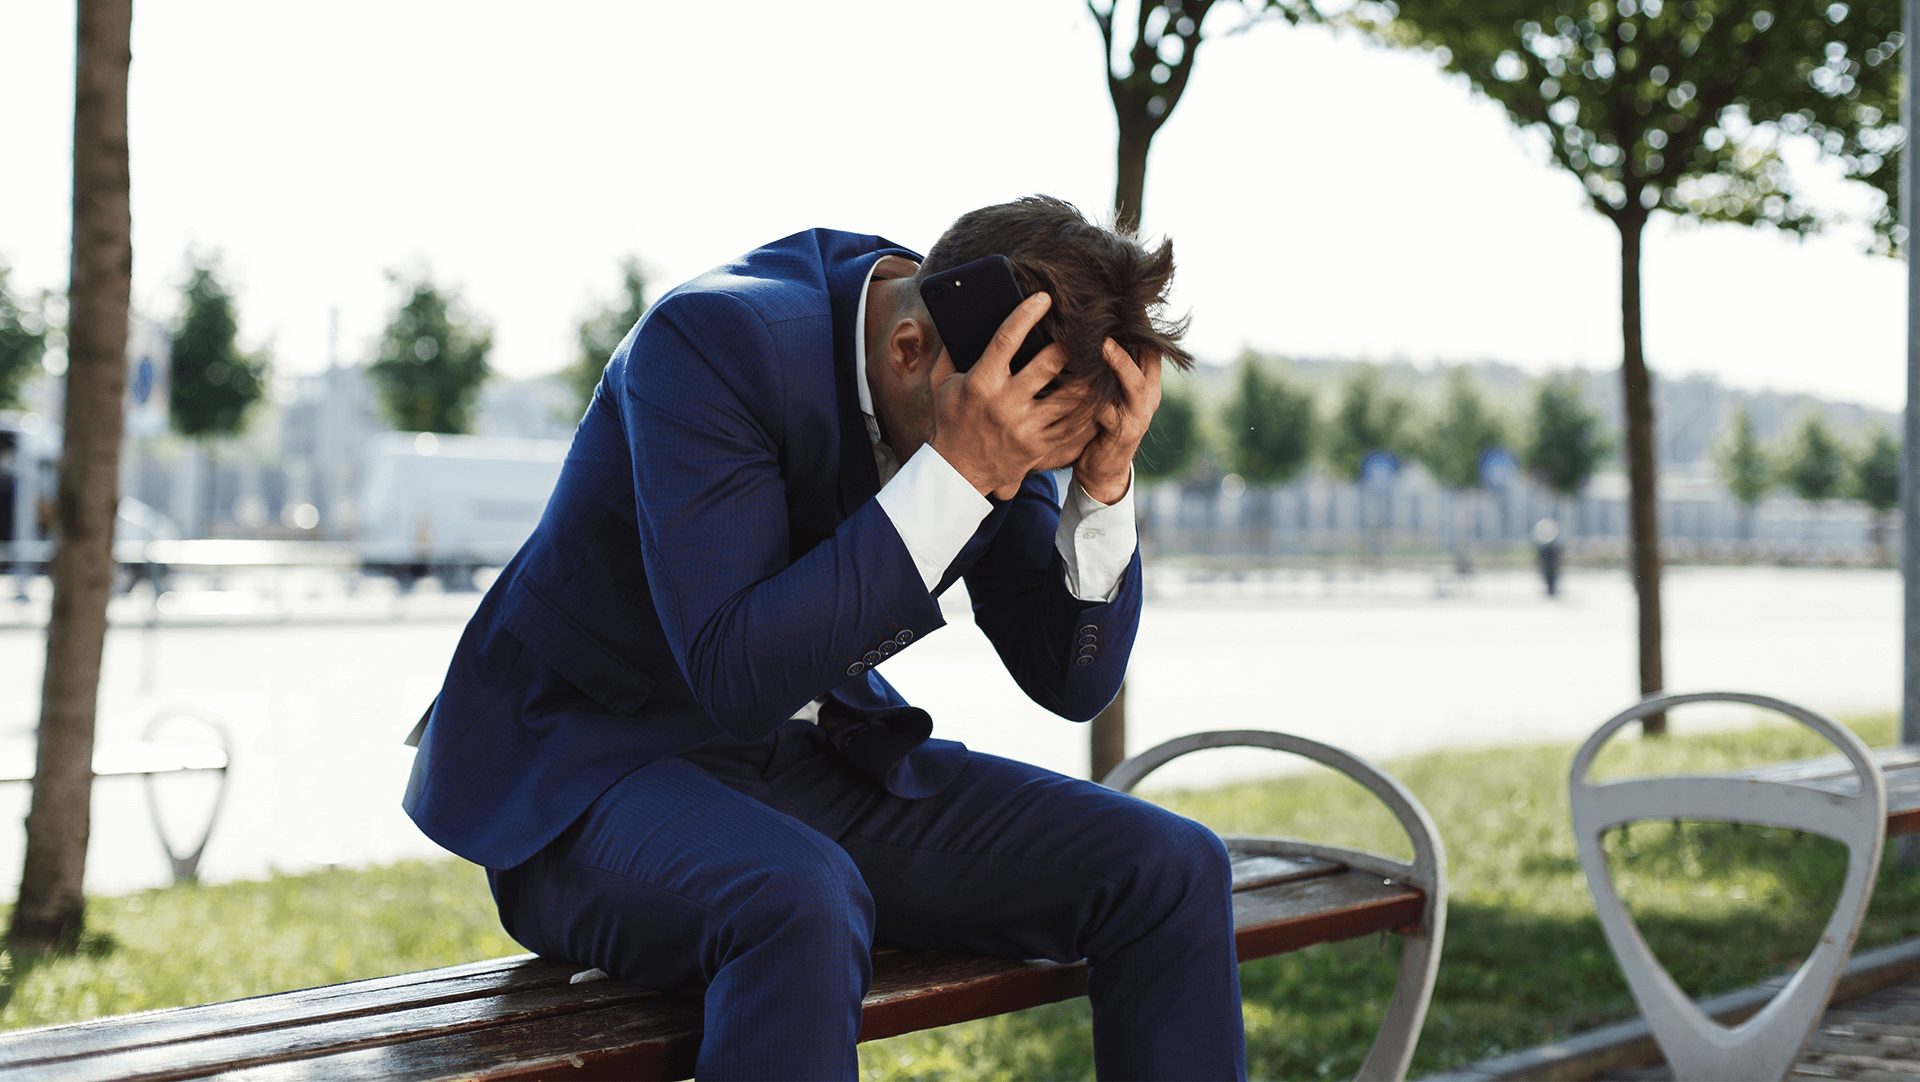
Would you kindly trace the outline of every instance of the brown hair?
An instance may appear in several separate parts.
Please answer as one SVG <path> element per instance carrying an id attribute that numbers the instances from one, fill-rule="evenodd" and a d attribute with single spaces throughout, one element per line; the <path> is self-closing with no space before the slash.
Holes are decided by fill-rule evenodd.
<path id="1" fill-rule="evenodd" d="M 1073 205 L 1052 196 L 1035 195 L 965 213 L 936 241 L 915 277 L 916 281 L 989 255 L 1004 254 L 1013 265 L 1024 293 L 1049 292 L 1053 306 L 1041 322 L 1067 355 L 1060 379 L 1085 382 L 1100 401 L 1120 398 L 1119 382 L 1102 357 L 1103 340 L 1111 338 L 1136 359 L 1149 350 L 1182 369 L 1191 369 L 1194 359 L 1178 342 L 1187 329 L 1188 317 L 1166 320 L 1161 315 L 1175 267 L 1170 240 L 1150 251 L 1131 234 L 1090 223 Z"/>

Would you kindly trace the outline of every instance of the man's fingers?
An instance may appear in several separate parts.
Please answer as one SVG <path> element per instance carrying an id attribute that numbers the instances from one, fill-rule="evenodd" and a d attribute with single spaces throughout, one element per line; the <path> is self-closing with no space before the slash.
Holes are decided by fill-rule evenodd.
<path id="1" fill-rule="evenodd" d="M 1056 342 L 1041 350 L 1019 373 L 1013 375 L 1013 379 L 1020 388 L 1031 396 L 1036 395 L 1063 370 L 1067 359 L 1064 349 Z M 1065 388 L 1060 388 L 1049 394 L 1049 398 L 1059 395 Z"/>
<path id="2" fill-rule="evenodd" d="M 993 336 L 977 367 L 994 373 L 996 377 L 1003 378 L 1009 374 L 1012 358 L 1030 331 L 1051 307 L 1051 298 L 1046 292 L 1037 292 L 1024 299 L 1003 322 Z M 1030 370 L 1040 360 L 1037 356 L 1028 366 Z"/>

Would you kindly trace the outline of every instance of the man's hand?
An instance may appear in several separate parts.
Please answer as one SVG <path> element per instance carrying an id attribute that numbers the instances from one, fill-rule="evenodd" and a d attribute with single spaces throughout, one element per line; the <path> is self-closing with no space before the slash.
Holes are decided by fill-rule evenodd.
<path id="1" fill-rule="evenodd" d="M 1034 397 L 1060 372 L 1065 362 L 1065 352 L 1055 343 L 1039 353 L 1018 373 L 1009 373 L 1011 358 L 1028 332 L 1051 306 L 1050 297 L 1043 292 L 1028 297 L 1003 323 L 979 362 L 967 373 L 954 373 L 950 357 L 943 350 L 932 377 L 934 432 L 930 445 L 982 494 L 1010 500 L 1030 471 L 1061 466 L 1081 455 L 1096 432 L 1096 418 L 1083 396 L 1066 387 L 1044 398 Z M 1122 492 L 1126 480 L 1123 463 Z"/>
<path id="2" fill-rule="evenodd" d="M 1156 352 L 1146 351 L 1138 364 L 1111 338 L 1103 343 L 1103 358 L 1117 376 L 1122 390 L 1122 399 L 1099 407 L 1094 414 L 1098 430 L 1074 463 L 1074 475 L 1088 495 L 1103 504 L 1115 504 L 1126 494 L 1131 477 L 1131 462 L 1161 400 L 1161 356 Z"/>

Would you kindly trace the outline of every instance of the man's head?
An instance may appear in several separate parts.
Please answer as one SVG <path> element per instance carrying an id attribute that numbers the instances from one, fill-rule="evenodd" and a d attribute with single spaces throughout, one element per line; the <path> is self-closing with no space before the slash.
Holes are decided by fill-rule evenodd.
<path id="1" fill-rule="evenodd" d="M 932 247 L 914 279 L 916 290 L 921 280 L 983 257 L 1000 253 L 1012 262 L 1023 293 L 1048 292 L 1053 306 L 1041 324 L 1067 354 L 1061 381 L 1086 383 L 1097 401 L 1111 401 L 1119 395 L 1117 380 L 1101 356 L 1103 340 L 1111 338 L 1136 359 L 1144 351 L 1154 351 L 1183 370 L 1192 366 L 1192 356 L 1178 345 L 1188 321 L 1159 318 L 1175 268 L 1170 240 L 1149 251 L 1134 236 L 1090 223 L 1073 205 L 1051 196 L 1037 195 L 968 212 L 957 219 Z"/>
<path id="2" fill-rule="evenodd" d="M 889 311 L 875 313 L 885 325 L 872 328 L 884 358 L 874 389 L 890 439 L 904 456 L 931 433 L 927 383 L 942 348 L 917 289 L 924 278 L 996 253 L 1010 259 L 1023 293 L 1047 292 L 1052 306 L 1041 322 L 1065 354 L 1060 382 L 1083 384 L 1094 402 L 1111 402 L 1121 397 L 1118 380 L 1102 356 L 1103 341 L 1110 338 L 1136 359 L 1151 351 L 1182 369 L 1192 368 L 1192 356 L 1179 345 L 1188 320 L 1161 318 L 1175 265 L 1169 240 L 1150 250 L 1133 236 L 1089 222 L 1073 205 L 1054 197 L 1037 195 L 970 211 L 956 220 L 934 245 L 913 277 L 888 283 Z"/>

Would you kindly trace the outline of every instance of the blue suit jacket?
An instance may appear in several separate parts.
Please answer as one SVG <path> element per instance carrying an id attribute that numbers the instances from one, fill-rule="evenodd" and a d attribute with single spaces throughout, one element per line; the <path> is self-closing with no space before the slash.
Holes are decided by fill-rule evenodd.
<path id="1" fill-rule="evenodd" d="M 489 590 L 464 632 L 422 736 L 403 805 L 421 828 L 445 848 L 491 868 L 515 867 L 558 835 L 621 775 L 722 736 L 759 740 L 810 700 L 826 695 L 819 722 L 840 752 L 900 797 L 923 797 L 950 782 L 967 760 L 963 745 L 932 739 L 929 715 L 908 705 L 871 666 L 943 625 L 940 609 L 875 495 L 880 486 L 855 384 L 856 306 L 867 272 L 882 254 L 916 255 L 876 237 L 816 229 L 776 241 L 674 289 L 657 302 L 617 349 L 587 410 L 539 526 Z M 1021 687 L 1042 706 L 1076 721 L 1092 717 L 1117 693 L 1138 623 L 1141 578 L 1137 551 L 1112 602 L 1089 605 L 1068 593 L 1054 541 L 1059 512 L 1052 479 L 1034 474 L 1013 499 L 995 505 L 934 592 L 964 576 L 978 622 Z"/>

